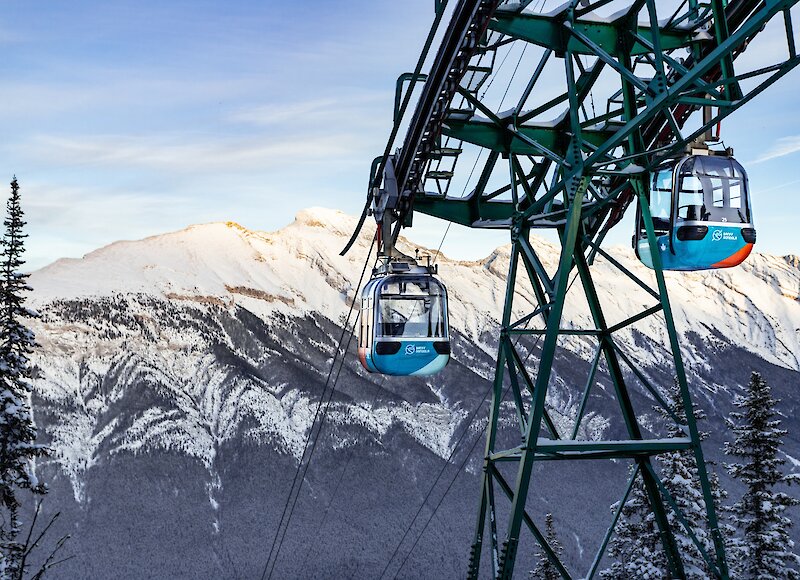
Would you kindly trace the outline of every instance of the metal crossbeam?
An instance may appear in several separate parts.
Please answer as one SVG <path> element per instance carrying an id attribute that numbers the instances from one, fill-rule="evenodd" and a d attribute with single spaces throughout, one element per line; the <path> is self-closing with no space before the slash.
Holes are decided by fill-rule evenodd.
<path id="1" fill-rule="evenodd" d="M 540 14 L 510 10 L 501 8 L 496 11 L 495 16 L 490 25 L 492 29 L 509 36 L 551 49 L 558 53 L 572 52 L 577 54 L 594 55 L 593 49 L 578 39 L 564 34 L 564 12 L 552 14 Z M 574 22 L 573 30 L 591 41 L 593 45 L 598 46 L 608 51 L 614 51 L 627 32 L 625 27 L 613 22 L 597 19 L 579 19 Z M 699 42 L 692 30 L 678 27 L 660 27 L 656 35 L 664 51 L 687 47 Z M 654 29 L 644 25 L 637 30 L 642 39 L 652 42 Z M 631 49 L 631 54 L 635 56 L 650 53 L 647 46 L 638 41 Z"/>
<path id="2" fill-rule="evenodd" d="M 537 453 L 534 460 L 547 460 L 555 458 L 564 459 L 628 458 L 692 449 L 692 441 L 688 438 L 676 438 L 653 440 L 623 440 L 607 441 L 553 440 L 539 437 L 533 449 Z M 496 452 L 491 455 L 492 461 L 516 461 L 521 459 L 522 453 L 527 448 L 520 446 L 513 449 Z"/>

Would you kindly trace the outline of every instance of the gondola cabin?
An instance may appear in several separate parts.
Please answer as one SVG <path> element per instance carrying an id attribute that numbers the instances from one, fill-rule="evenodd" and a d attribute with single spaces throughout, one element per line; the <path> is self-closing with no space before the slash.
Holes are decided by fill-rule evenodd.
<path id="1" fill-rule="evenodd" d="M 749 196 L 747 175 L 742 166 L 730 155 L 706 152 L 687 156 L 659 168 L 651 174 L 649 207 L 653 220 L 657 249 L 664 269 L 688 271 L 731 267 L 741 264 L 750 254 L 756 239 Z M 648 267 L 653 268 L 651 252 L 641 211 L 638 207 L 634 247 L 637 257 Z"/>
<path id="2" fill-rule="evenodd" d="M 389 375 L 431 375 L 443 369 L 450 360 L 450 344 L 447 314 L 447 294 L 444 285 L 436 279 L 428 268 L 405 262 L 390 262 L 368 282 L 361 294 L 358 354 L 361 363 L 367 371 Z"/>

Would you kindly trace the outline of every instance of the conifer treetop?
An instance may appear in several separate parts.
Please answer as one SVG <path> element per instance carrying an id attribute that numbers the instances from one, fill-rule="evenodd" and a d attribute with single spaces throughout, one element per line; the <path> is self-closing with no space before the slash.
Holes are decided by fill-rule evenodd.
<path id="1" fill-rule="evenodd" d="M 736 525 L 743 533 L 743 539 L 737 547 L 736 568 L 737 576 L 744 578 L 800 578 L 800 559 L 794 552 L 794 543 L 788 534 L 793 522 L 785 515 L 788 508 L 800 504 L 800 500 L 787 494 L 780 488 L 798 481 L 796 476 L 785 474 L 781 468 L 786 460 L 778 456 L 786 430 L 780 428 L 780 421 L 777 417 L 776 406 L 779 401 L 772 396 L 770 387 L 758 372 L 753 372 L 744 394 L 736 396 L 734 403 L 739 410 L 731 413 L 727 423 L 735 436 L 733 442 L 726 443 L 725 453 L 742 461 L 725 465 L 731 475 L 747 487 L 741 499 L 731 508 Z"/>

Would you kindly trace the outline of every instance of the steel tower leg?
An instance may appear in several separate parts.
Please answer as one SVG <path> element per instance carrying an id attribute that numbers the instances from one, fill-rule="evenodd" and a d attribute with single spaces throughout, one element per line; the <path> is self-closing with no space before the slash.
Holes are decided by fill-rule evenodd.
<path id="1" fill-rule="evenodd" d="M 513 576 L 523 523 L 531 532 L 541 548 L 564 578 L 572 577 L 549 545 L 526 508 L 528 494 L 534 484 L 532 476 L 533 465 L 536 460 L 595 459 L 630 459 L 636 466 L 634 477 L 640 476 L 658 527 L 671 577 L 685 577 L 682 558 L 667 517 L 668 511 L 678 509 L 652 465 L 650 457 L 659 453 L 691 449 L 696 462 L 715 550 L 712 556 L 706 555 L 703 545 L 698 547 L 717 577 L 728 578 L 728 572 L 703 456 L 661 265 L 655 260 L 657 289 L 648 291 L 659 303 L 624 321 L 609 327 L 598 295 L 586 255 L 596 248 L 582 227 L 581 202 L 586 189 L 584 180 L 575 190 L 566 223 L 560 230 L 562 246 L 556 274 L 550 278 L 529 241 L 529 229 L 521 223 L 512 229 L 512 248 L 498 350 L 480 490 L 481 498 L 475 535 L 469 560 L 468 578 L 477 579 L 480 573 L 485 529 L 489 526 L 492 576 L 500 580 L 510 580 Z M 622 364 L 626 363 L 660 405 L 667 406 L 658 391 L 620 350 L 614 339 L 614 333 L 658 312 L 664 312 L 676 374 L 687 419 L 687 437 L 667 441 L 645 439 L 639 425 Z M 571 434 L 558 433 L 548 413 L 546 398 L 559 338 L 580 333 L 597 339 L 597 353 L 590 370 L 582 403 Z M 605 361 L 629 440 L 575 441 L 601 355 Z M 580 282 L 592 316 L 594 328 L 578 331 L 561 327 L 566 299 L 571 286 L 570 273 Z M 497 449 L 502 403 L 508 393 L 513 393 L 514 414 L 523 435 L 522 445 L 512 449 Z M 534 380 L 529 373 L 516 343 L 522 335 L 540 335 L 543 341 Z M 515 319 L 514 298 L 517 283 L 522 280 L 529 281 L 540 303 L 534 311 Z M 516 480 L 509 485 L 497 467 L 501 462 L 518 461 Z M 611 523 L 588 577 L 594 576 L 617 521 L 618 513 Z M 498 539 L 497 528 L 505 511 L 496 509 L 505 496 L 511 501 L 505 534 Z M 643 218 L 655 249 L 652 219 L 646 209 Z M 527 329 L 527 323 L 537 317 L 544 323 L 541 329 Z M 527 408 L 521 395 L 521 388 L 527 388 L 531 400 Z M 624 273 L 645 287 L 645 283 L 619 265 Z M 637 181 L 637 191 L 644 198 L 646 185 Z M 623 498 L 623 503 L 633 484 L 632 478 Z M 682 524 L 682 515 L 676 512 Z"/>

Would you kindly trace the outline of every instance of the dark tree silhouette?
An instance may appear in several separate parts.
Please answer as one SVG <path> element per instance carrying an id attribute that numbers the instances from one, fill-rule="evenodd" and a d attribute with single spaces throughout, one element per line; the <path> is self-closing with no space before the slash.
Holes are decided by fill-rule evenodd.
<path id="1" fill-rule="evenodd" d="M 742 482 L 746 488 L 743 496 L 732 508 L 735 524 L 743 533 L 743 540 L 737 543 L 733 571 L 737 577 L 751 579 L 774 578 L 800 578 L 798 567 L 800 560 L 793 550 L 794 544 L 788 534 L 792 523 L 785 513 L 787 508 L 800 504 L 799 500 L 775 488 L 796 481 L 796 476 L 787 475 L 780 469 L 786 460 L 778 457 L 782 437 L 788 432 L 780 428 L 780 420 L 776 418 L 775 406 L 778 401 L 772 397 L 770 387 L 757 372 L 753 372 L 745 394 L 736 398 L 734 403 L 740 411 L 731 413 L 728 424 L 735 436 L 734 442 L 726 444 L 725 453 L 742 461 L 726 465 L 731 476 Z"/>
<path id="2" fill-rule="evenodd" d="M 0 572 L 4 577 L 21 577 L 24 572 L 25 543 L 19 541 L 20 529 L 20 490 L 28 490 L 36 494 L 43 494 L 46 490 L 36 477 L 34 458 L 47 454 L 47 449 L 35 442 L 37 435 L 31 412 L 30 354 L 36 345 L 33 333 L 23 324 L 24 320 L 38 316 L 35 312 L 25 307 L 25 293 L 30 290 L 27 284 L 28 275 L 20 271 L 23 264 L 24 241 L 27 236 L 23 231 L 25 224 L 21 207 L 19 186 L 15 177 L 11 184 L 11 195 L 7 203 L 7 214 L 4 221 L 5 231 L 0 244 L 2 251 L 0 279 L 0 507 L 3 513 L 0 519 Z"/>

